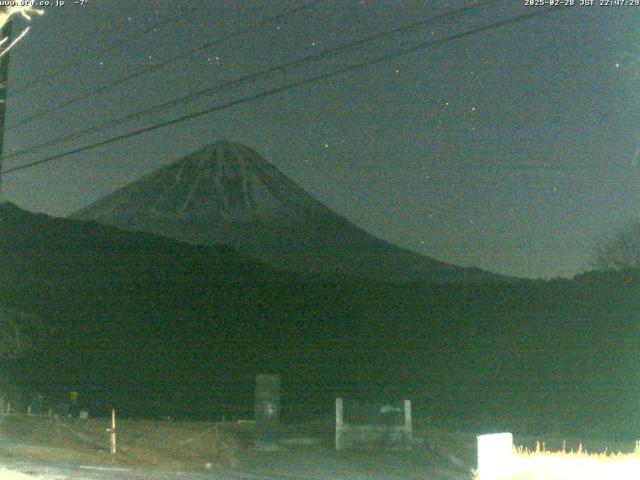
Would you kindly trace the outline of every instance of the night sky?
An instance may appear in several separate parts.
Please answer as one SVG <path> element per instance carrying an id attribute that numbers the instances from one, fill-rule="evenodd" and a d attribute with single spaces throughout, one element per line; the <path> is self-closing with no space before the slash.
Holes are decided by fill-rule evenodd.
<path id="1" fill-rule="evenodd" d="M 577 6 L 430 48 L 156 131 L 2 177 L 6 197 L 26 209 L 63 216 L 165 164 L 221 138 L 245 143 L 325 204 L 369 232 L 394 244 L 455 264 L 531 278 L 569 277 L 589 268 L 593 240 L 637 215 L 640 210 L 640 6 L 597 6 Z M 185 2 L 162 0 L 90 0 L 82 7 L 69 0 L 65 6 L 47 8 L 45 16 L 33 18 L 31 33 L 11 53 L 7 125 L 110 82 L 305 3 L 299 0 L 196 0 Z M 5 155 L 217 84 L 466 5 L 474 2 L 434 0 L 326 0 L 295 15 L 259 27 L 89 98 L 6 131 Z M 434 40 L 539 9 L 517 1 L 499 2 L 455 18 L 381 40 L 255 83 L 239 87 L 34 154 L 6 159 L 6 169 L 153 124 L 429 40 Z M 14 29 L 21 30 L 27 24 L 17 19 Z"/>

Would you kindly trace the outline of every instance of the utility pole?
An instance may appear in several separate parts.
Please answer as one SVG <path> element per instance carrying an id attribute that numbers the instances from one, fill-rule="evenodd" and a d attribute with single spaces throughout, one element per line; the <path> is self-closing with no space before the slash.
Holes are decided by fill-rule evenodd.
<path id="1" fill-rule="evenodd" d="M 0 204 L 5 200 L 2 185 L 2 172 L 4 149 L 4 139 L 5 117 L 9 72 L 9 64 L 10 52 L 7 52 L 0 57 Z M 6 39 L 0 50 L 0 54 L 6 49 L 10 48 L 12 43 L 12 22 L 10 18 L 3 26 L 0 32 L 0 39 Z"/>

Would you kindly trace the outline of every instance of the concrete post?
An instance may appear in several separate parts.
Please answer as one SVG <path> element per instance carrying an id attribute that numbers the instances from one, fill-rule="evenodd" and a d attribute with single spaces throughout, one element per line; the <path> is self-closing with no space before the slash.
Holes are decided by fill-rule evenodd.
<path id="1" fill-rule="evenodd" d="M 411 400 L 404 400 L 404 439 L 409 449 L 412 445 L 412 417 Z"/>
<path id="2" fill-rule="evenodd" d="M 0 60 L 0 175 L 2 171 L 2 167 L 5 121 L 5 114 L 9 74 L 9 62 L 10 52 L 7 52 Z M 11 45 L 12 37 L 12 27 L 13 23 L 10 19 L 2 28 L 0 31 L 0 39 L 6 38 L 7 39 L 0 49 L 0 52 L 7 48 Z M 2 177 L 0 176 L 0 204 L 7 199 L 4 195 L 4 191 L 1 187 Z"/>

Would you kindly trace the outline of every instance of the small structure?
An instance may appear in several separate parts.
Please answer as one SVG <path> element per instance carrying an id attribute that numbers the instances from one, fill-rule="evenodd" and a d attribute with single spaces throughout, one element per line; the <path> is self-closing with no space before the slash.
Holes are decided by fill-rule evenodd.
<path id="1" fill-rule="evenodd" d="M 493 480 L 507 476 L 513 467 L 513 438 L 512 433 L 497 433 L 495 434 L 486 434 L 477 437 L 477 469 L 479 478 L 483 480 Z"/>
<path id="2" fill-rule="evenodd" d="M 336 416 L 335 445 L 336 451 L 356 446 L 380 446 L 388 448 L 411 448 L 413 440 L 411 401 L 406 399 L 400 406 L 386 403 L 374 409 L 369 408 L 369 414 L 355 420 L 359 423 L 354 423 L 345 421 L 345 411 L 343 398 L 336 398 Z M 370 414 L 375 410 L 375 415 Z"/>

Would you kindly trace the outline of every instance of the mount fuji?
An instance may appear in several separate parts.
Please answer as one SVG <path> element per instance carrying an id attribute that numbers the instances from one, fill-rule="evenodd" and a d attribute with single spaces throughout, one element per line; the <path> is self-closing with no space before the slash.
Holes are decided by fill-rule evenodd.
<path id="1" fill-rule="evenodd" d="M 114 226 L 124 230 L 148 232 L 198 245 L 226 245 L 277 268 L 312 275 L 343 275 L 397 282 L 445 282 L 495 280 L 505 278 L 474 268 L 457 267 L 395 246 L 369 234 L 320 203 L 252 149 L 240 144 L 220 141 L 157 170 L 74 213 L 71 218 Z"/>

